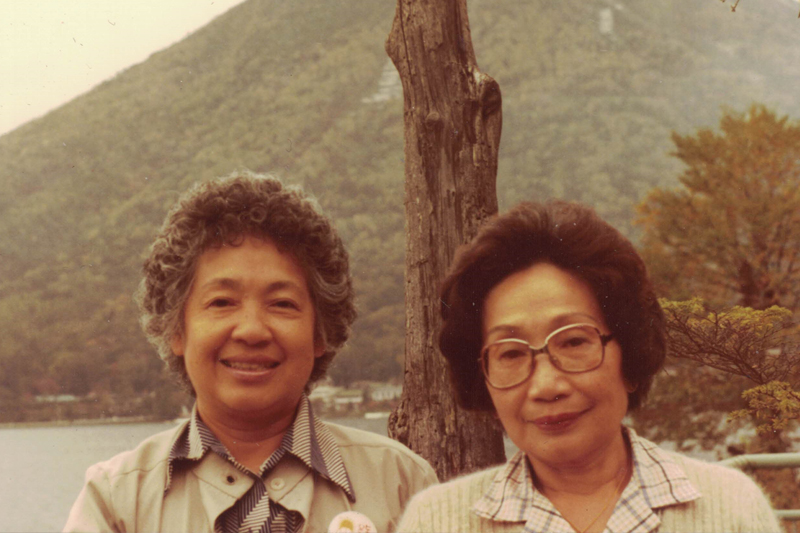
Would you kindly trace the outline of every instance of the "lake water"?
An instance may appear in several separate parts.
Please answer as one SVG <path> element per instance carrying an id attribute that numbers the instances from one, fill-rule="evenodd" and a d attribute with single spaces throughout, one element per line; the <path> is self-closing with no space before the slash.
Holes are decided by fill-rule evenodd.
<path id="1" fill-rule="evenodd" d="M 91 465 L 109 458 L 123 451 L 132 449 L 140 442 L 149 436 L 174 426 L 174 422 L 160 423 L 0 429 L 0 532 L 42 532 L 61 531 L 69 511 L 83 484 L 85 471 Z M 338 418 L 333 422 L 383 435 L 387 434 L 388 417 L 374 419 L 354 418 Z M 517 450 L 506 438 L 506 452 L 509 456 Z"/>
<path id="2" fill-rule="evenodd" d="M 174 426 L 172 422 L 163 423 L 5 429 L 0 430 L 0 525 L 0 532 L 38 532 L 61 531 L 71 506 L 82 487 L 86 469 L 94 463 L 107 459 L 118 453 L 133 448 L 146 437 Z M 338 423 L 386 435 L 388 418 L 371 419 L 347 418 L 335 420 Z"/>

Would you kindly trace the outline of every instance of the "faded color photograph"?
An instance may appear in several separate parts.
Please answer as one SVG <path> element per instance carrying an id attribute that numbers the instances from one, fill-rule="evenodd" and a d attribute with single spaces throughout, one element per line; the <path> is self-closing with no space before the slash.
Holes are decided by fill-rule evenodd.
<path id="1" fill-rule="evenodd" d="M 421 531 L 467 528 L 570 531 L 698 530 L 686 513 L 718 498 L 727 518 L 710 517 L 705 530 L 800 530 L 800 20 L 797 0 L 455 0 L 451 1 L 181 0 L 131 2 L 12 0 L 0 2 L 0 445 L 0 532 L 196 528 L 216 531 L 393 530 Z M 200 469 L 210 467 L 231 501 L 203 502 L 189 482 Z M 300 504 L 285 503 L 287 472 L 308 478 Z M 146 480 L 121 474 L 146 463 L 162 469 Z M 552 228 L 514 222 L 514 216 L 555 221 Z M 652 485 L 663 481 L 675 489 L 663 502 Z M 749 505 L 741 505 L 721 486 L 741 488 Z M 154 458 L 130 452 L 143 442 L 153 446 Z M 523 487 L 510 498 L 502 489 L 510 479 Z M 587 219 L 583 233 L 558 226 Z M 207 298 L 208 287 L 239 292 Z M 671 464 L 663 478 L 642 473 Z"/>

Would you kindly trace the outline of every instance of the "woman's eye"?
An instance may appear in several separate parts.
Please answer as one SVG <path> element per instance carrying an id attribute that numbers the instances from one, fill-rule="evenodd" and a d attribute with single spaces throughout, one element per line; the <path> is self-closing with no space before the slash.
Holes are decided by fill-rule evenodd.
<path id="1" fill-rule="evenodd" d="M 223 298 L 216 298 L 211 301 L 209 305 L 210 307 L 214 307 L 219 308 L 225 307 L 231 304 L 231 300 Z"/>
<path id="2" fill-rule="evenodd" d="M 561 348 L 572 348 L 579 347 L 587 343 L 588 339 L 584 337 L 580 336 L 575 336 L 564 340 L 561 344 Z"/>
<path id="3" fill-rule="evenodd" d="M 287 300 L 279 300 L 274 303 L 275 306 L 280 308 L 291 309 L 298 309 L 298 307 L 293 301 Z"/>
<path id="4" fill-rule="evenodd" d="M 522 350 L 508 350 L 501 353 L 500 356 L 503 359 L 514 359 L 525 356 L 527 354 Z"/>

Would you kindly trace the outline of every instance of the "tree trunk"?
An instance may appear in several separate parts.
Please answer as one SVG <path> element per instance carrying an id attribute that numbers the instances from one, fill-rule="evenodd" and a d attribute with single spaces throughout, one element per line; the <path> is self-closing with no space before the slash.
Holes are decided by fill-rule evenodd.
<path id="1" fill-rule="evenodd" d="M 499 424 L 489 415 L 466 412 L 457 407 L 450 386 L 444 359 L 438 352 L 437 336 L 440 326 L 438 287 L 451 263 L 457 246 L 471 239 L 482 221 L 497 212 L 495 183 L 501 126 L 501 98 L 498 83 L 477 69 L 467 18 L 466 0 L 398 0 L 395 18 L 386 46 L 387 52 L 399 72 L 404 92 L 405 150 L 405 210 L 406 232 L 405 283 L 406 323 L 404 389 L 400 404 L 392 414 L 389 424 L 390 435 L 419 453 L 431 463 L 441 480 L 503 462 L 505 457 Z"/>

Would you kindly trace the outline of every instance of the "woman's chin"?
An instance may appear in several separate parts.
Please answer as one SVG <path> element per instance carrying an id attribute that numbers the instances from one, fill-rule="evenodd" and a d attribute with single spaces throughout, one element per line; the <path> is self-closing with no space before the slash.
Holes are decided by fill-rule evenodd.
<path id="1" fill-rule="evenodd" d="M 598 459 L 598 457 L 610 452 L 614 449 L 615 443 L 611 435 L 591 433 L 580 431 L 565 432 L 561 433 L 544 433 L 528 434 L 517 446 L 524 451 L 532 464 L 541 463 L 553 466 L 585 465 Z M 624 447 L 624 441 L 620 438 L 619 443 Z"/>

